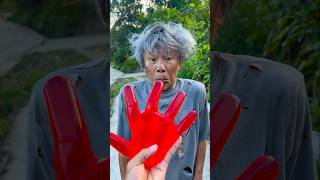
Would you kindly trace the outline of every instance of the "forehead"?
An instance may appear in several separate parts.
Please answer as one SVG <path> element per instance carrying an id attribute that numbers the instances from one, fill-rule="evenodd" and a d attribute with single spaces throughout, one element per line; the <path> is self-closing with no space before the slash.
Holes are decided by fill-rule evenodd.
<path id="1" fill-rule="evenodd" d="M 150 52 L 146 50 L 145 49 L 144 56 L 147 57 L 162 56 L 164 55 L 169 56 L 177 56 L 178 54 L 178 50 L 174 49 L 166 49 L 163 48 L 159 49 L 153 49 L 152 52 Z"/>

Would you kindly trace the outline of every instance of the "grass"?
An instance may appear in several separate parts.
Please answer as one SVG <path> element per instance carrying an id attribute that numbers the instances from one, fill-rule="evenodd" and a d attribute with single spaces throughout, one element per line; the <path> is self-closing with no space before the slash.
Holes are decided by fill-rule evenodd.
<path id="1" fill-rule="evenodd" d="M 315 98 L 311 101 L 310 106 L 310 108 L 313 121 L 313 129 L 320 132 L 320 99 Z"/>
<path id="2" fill-rule="evenodd" d="M 15 1 L 9 0 L 2 0 L 4 1 L 0 2 L 0 12 L 11 12 L 15 10 L 16 10 L 16 5 Z"/>
<path id="3" fill-rule="evenodd" d="M 131 82 L 137 81 L 137 79 L 130 77 L 128 78 L 118 79 L 112 86 L 111 84 L 110 91 L 110 107 L 111 107 L 114 101 L 114 99 L 118 94 L 123 86 Z"/>
<path id="4" fill-rule="evenodd" d="M 316 163 L 316 168 L 317 174 L 316 172 L 318 179 L 319 180 L 320 180 L 320 160 L 317 160 Z"/>
<path id="5" fill-rule="evenodd" d="M 79 64 L 84 63 L 89 61 L 89 58 L 86 57 L 73 50 L 61 50 L 44 53 L 33 53 L 22 57 L 20 61 L 4 76 L 0 78 L 0 152 L 2 148 L 3 142 L 10 128 L 12 122 L 10 118 L 12 114 L 16 113 L 18 109 L 26 105 L 30 97 L 33 85 L 37 81 L 49 73 L 64 67 L 68 67 Z M 0 153 L 0 157 L 2 156 Z"/>
<path id="6" fill-rule="evenodd" d="M 5 136 L 7 133 L 9 129 L 8 127 L 9 125 L 8 121 L 3 121 L 5 120 L 0 119 L 0 137 L 5 137 Z"/>

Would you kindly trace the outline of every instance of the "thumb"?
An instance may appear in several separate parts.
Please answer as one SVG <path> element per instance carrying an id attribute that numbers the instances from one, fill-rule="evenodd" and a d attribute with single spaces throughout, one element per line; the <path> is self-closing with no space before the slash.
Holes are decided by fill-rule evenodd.
<path id="1" fill-rule="evenodd" d="M 148 158 L 156 152 L 158 148 L 158 145 L 155 144 L 147 148 L 143 149 L 129 161 L 128 166 L 130 166 L 130 167 L 142 165 L 147 158 Z"/>

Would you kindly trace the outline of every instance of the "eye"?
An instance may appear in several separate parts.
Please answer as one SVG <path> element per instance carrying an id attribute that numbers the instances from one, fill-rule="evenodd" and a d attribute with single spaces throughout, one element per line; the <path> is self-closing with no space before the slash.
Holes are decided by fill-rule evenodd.
<path id="1" fill-rule="evenodd" d="M 147 61 L 151 61 L 154 62 L 156 59 L 152 57 L 151 57 L 147 59 L 149 60 Z"/>
<path id="2" fill-rule="evenodd" d="M 169 57 L 166 57 L 165 60 L 167 61 L 169 61 L 173 58 Z"/>
<path id="3" fill-rule="evenodd" d="M 153 62 L 157 61 L 156 60 L 155 58 L 150 58 L 149 60 Z"/>

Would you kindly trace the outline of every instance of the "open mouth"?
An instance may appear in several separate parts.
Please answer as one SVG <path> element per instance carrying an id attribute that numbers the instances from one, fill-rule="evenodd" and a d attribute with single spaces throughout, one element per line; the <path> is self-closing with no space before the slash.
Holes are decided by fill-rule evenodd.
<path id="1" fill-rule="evenodd" d="M 160 81 L 161 81 L 165 84 L 169 82 L 169 80 L 167 79 L 156 79 Z"/>

